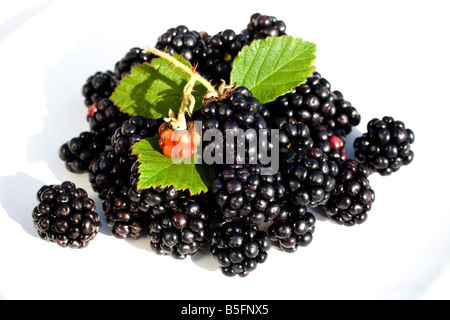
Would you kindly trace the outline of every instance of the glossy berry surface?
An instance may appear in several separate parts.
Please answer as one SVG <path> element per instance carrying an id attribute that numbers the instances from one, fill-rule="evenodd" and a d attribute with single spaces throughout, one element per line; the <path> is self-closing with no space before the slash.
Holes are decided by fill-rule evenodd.
<path id="1" fill-rule="evenodd" d="M 288 152 L 282 161 L 283 177 L 287 179 L 288 191 L 292 196 L 292 201 L 300 206 L 305 206 L 316 207 L 327 202 L 336 185 L 335 177 L 338 172 L 338 167 L 336 163 L 328 158 L 319 148 L 310 148 L 305 151 L 301 150 L 296 152 Z"/>
<path id="2" fill-rule="evenodd" d="M 224 275 L 229 276 L 233 276 L 237 275 L 244 277 L 256 269 L 258 265 L 266 261 L 271 245 L 270 239 L 264 231 L 260 231 L 257 225 L 253 224 L 246 224 L 234 222 L 228 222 L 215 229 L 212 235 L 212 244 L 210 251 L 221 269 Z"/>
<path id="3" fill-rule="evenodd" d="M 328 217 L 339 224 L 351 226 L 365 222 L 368 217 L 368 213 L 371 209 L 372 205 L 375 200 L 375 192 L 371 189 L 368 177 L 370 172 L 367 166 L 360 164 L 355 159 L 350 159 L 342 163 L 336 178 L 337 181 L 336 186 L 329 200 L 324 207 Z"/>
<path id="4" fill-rule="evenodd" d="M 170 255 L 175 258 L 179 259 L 183 259 L 190 255 L 195 254 L 200 247 L 205 244 L 208 216 L 197 202 L 190 200 L 162 214 L 153 215 L 149 226 L 150 242 L 151 249 L 158 254 Z"/>
<path id="5" fill-rule="evenodd" d="M 95 133 L 84 131 L 77 137 L 75 137 L 62 145 L 59 150 L 59 158 L 65 162 L 66 169 L 75 173 L 82 173 L 88 171 L 89 166 L 92 161 L 98 158 L 105 149 L 106 145 Z"/>
<path id="6" fill-rule="evenodd" d="M 114 74 L 116 78 L 120 81 L 122 78 L 130 73 L 132 68 L 138 65 L 145 63 L 149 63 L 155 57 L 150 54 L 145 52 L 143 48 L 134 47 L 129 50 L 122 59 L 115 63 L 115 67 Z"/>
<path id="7" fill-rule="evenodd" d="M 109 98 L 111 96 L 119 82 L 118 81 L 113 72 L 109 71 L 103 72 L 98 71 L 93 75 L 88 78 L 82 88 L 82 94 L 85 99 L 85 103 L 86 107 L 90 107 L 105 98 Z"/>
<path id="8" fill-rule="evenodd" d="M 287 192 L 280 173 L 272 175 L 262 175 L 262 165 L 227 165 L 218 172 L 216 177 L 211 184 L 211 191 L 215 196 L 215 200 L 225 219 L 231 221 L 237 221 L 241 220 L 260 225 L 258 224 L 271 221 L 277 217 L 281 209 L 280 202 L 284 197 Z"/>
<path id="9" fill-rule="evenodd" d="M 166 32 L 159 36 L 158 40 L 155 46 L 155 48 L 161 51 L 164 51 L 170 55 L 177 54 L 181 55 L 193 65 L 198 64 L 205 50 L 206 46 L 205 41 L 206 37 L 201 35 L 199 32 L 192 30 L 183 25 L 181 25 L 174 28 L 169 28 Z"/>
<path id="10" fill-rule="evenodd" d="M 370 168 L 371 172 L 377 172 L 385 176 L 397 171 L 403 166 L 411 163 L 414 158 L 414 153 L 411 149 L 411 144 L 415 141 L 415 136 L 413 131 L 405 126 L 403 122 L 388 116 L 384 116 L 381 120 L 376 118 L 372 119 L 367 125 L 367 132 L 362 136 L 357 138 L 354 143 L 355 153 L 355 159 L 359 162 L 365 164 Z"/>
<path id="11" fill-rule="evenodd" d="M 282 251 L 290 253 L 297 251 L 298 247 L 305 247 L 312 243 L 316 220 L 313 214 L 307 211 L 307 208 L 303 206 L 294 206 L 288 203 L 284 203 L 280 214 L 273 223 L 269 226 L 268 233 L 272 242 Z"/>
<path id="12" fill-rule="evenodd" d="M 33 210 L 32 215 L 34 225 L 41 239 L 56 243 L 62 247 L 78 248 L 84 248 L 88 246 L 89 242 L 95 238 L 100 229 L 101 225 L 99 215 L 95 212 L 96 208 L 94 200 L 88 197 L 87 192 L 81 188 L 77 188 L 75 184 L 68 181 L 55 185 L 44 185 L 37 193 L 37 199 L 39 203 Z"/>

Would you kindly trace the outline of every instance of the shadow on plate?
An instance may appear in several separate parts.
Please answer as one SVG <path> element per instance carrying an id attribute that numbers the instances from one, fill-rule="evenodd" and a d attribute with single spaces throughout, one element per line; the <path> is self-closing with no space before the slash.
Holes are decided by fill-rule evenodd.
<path id="1" fill-rule="evenodd" d="M 32 214 L 32 210 L 38 203 L 36 197 L 36 193 L 45 183 L 24 173 L 19 173 L 16 175 L 12 175 L 0 177 L 0 202 L 9 217 L 16 222 L 29 234 L 33 236 L 38 237 L 36 230 L 33 225 Z"/>

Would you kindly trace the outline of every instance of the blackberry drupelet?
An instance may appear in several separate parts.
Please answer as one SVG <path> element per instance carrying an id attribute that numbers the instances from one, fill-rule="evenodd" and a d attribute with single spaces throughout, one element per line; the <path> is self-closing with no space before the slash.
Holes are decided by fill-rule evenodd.
<path id="1" fill-rule="evenodd" d="M 259 129 L 265 129 L 267 126 L 266 122 L 259 112 L 263 106 L 257 99 L 253 97 L 251 92 L 245 87 L 238 87 L 221 98 L 207 102 L 202 108 L 202 116 L 203 134 L 205 139 L 205 132 L 210 129 L 216 129 L 220 131 L 223 138 L 219 141 L 203 141 L 204 154 L 213 155 L 214 159 L 223 163 L 231 164 L 231 162 L 240 164 L 245 163 L 257 163 L 258 157 L 258 139 Z M 227 133 L 232 136 L 227 140 Z"/>
<path id="2" fill-rule="evenodd" d="M 138 158 L 132 154 L 131 146 L 143 139 L 152 137 L 156 135 L 163 120 L 161 119 L 148 119 L 138 116 L 133 116 L 121 124 L 114 133 L 111 140 L 114 152 L 119 158 L 120 166 L 132 168 L 131 167 Z"/>
<path id="3" fill-rule="evenodd" d="M 56 243 L 62 247 L 79 248 L 84 248 L 88 246 L 89 242 L 95 238 L 101 227 L 101 223 L 98 215 L 95 211 L 96 209 L 95 202 L 89 198 L 87 192 L 81 188 L 77 188 L 75 184 L 68 181 L 55 185 L 44 185 L 37 193 L 37 199 L 40 203 L 33 209 L 32 216 L 34 224 L 41 239 Z"/>
<path id="4" fill-rule="evenodd" d="M 233 276 L 238 275 L 244 277 L 256 269 L 257 265 L 265 262 L 267 258 L 267 252 L 271 247 L 270 239 L 264 231 L 260 231 L 257 225 L 253 224 L 240 223 L 236 222 L 228 222 L 215 229 L 212 235 L 210 252 L 216 260 L 224 275 L 229 276 Z"/>
<path id="5" fill-rule="evenodd" d="M 111 96 L 119 82 L 112 71 L 100 72 L 100 71 L 89 77 L 85 83 L 82 88 L 82 93 L 85 98 L 85 106 L 89 107 L 105 98 L 109 98 Z"/>
<path id="6" fill-rule="evenodd" d="M 129 115 L 122 112 L 120 110 L 109 98 L 105 98 L 90 107 L 87 116 L 87 120 L 92 131 L 96 133 L 99 138 L 107 145 L 111 145 L 111 139 L 117 128 L 119 128 L 125 120 L 129 119 Z"/>
<path id="7" fill-rule="evenodd" d="M 250 36 L 248 32 L 244 32 L 237 34 L 232 29 L 228 29 L 214 35 L 209 38 L 208 43 L 204 51 L 202 59 L 199 64 L 198 71 L 214 84 L 220 84 L 223 79 L 227 84 L 230 78 L 233 62 L 243 47 L 250 44 L 251 42 Z"/>
<path id="8" fill-rule="evenodd" d="M 139 162 L 137 161 L 132 165 L 130 178 L 131 186 L 128 193 L 131 202 L 135 203 L 140 212 L 149 214 L 152 218 L 156 218 L 170 210 L 182 206 L 189 198 L 189 190 L 176 190 L 173 186 L 165 187 L 159 186 L 155 188 L 143 189 L 139 189 L 137 188 L 139 173 Z"/>
<path id="9" fill-rule="evenodd" d="M 402 166 L 410 164 L 414 158 L 414 154 L 411 149 L 411 145 L 415 139 L 413 131 L 407 128 L 403 122 L 394 120 L 392 117 L 386 116 L 381 119 L 373 118 L 367 125 L 367 132 L 362 136 L 357 138 L 354 143 L 355 153 L 355 159 L 360 163 L 366 164 L 370 169 L 372 173 L 377 172 L 384 176 L 389 175 L 399 170 Z"/>
<path id="10" fill-rule="evenodd" d="M 150 245 L 151 249 L 158 254 L 166 254 L 178 259 L 183 259 L 190 255 L 194 254 L 204 243 L 207 229 L 208 217 L 199 204 L 192 200 L 187 200 L 183 203 L 178 205 L 162 214 L 154 216 L 149 225 Z"/>
<path id="11" fill-rule="evenodd" d="M 131 69 L 136 66 L 145 63 L 150 63 L 154 56 L 149 53 L 145 52 L 143 48 L 134 47 L 129 50 L 122 59 L 118 61 L 115 65 L 115 69 L 114 74 L 116 78 L 120 81 L 124 77 L 131 72 Z"/>
<path id="12" fill-rule="evenodd" d="M 215 179 L 212 181 L 210 191 L 215 194 L 216 202 L 220 209 L 225 219 L 229 221 L 238 221 L 242 220 L 259 225 L 261 223 L 271 221 L 277 217 L 281 210 L 280 202 L 284 197 L 286 193 L 286 189 L 282 181 L 282 177 L 280 173 L 272 175 L 261 175 L 262 165 L 225 165 L 218 173 Z"/>
<path id="13" fill-rule="evenodd" d="M 251 32 L 252 36 L 252 40 L 264 39 L 267 37 L 276 37 L 286 35 L 286 25 L 283 21 L 279 20 L 273 16 L 263 15 L 259 13 L 256 13 L 251 16 L 250 21 L 247 27 L 247 29 Z"/>
<path id="14" fill-rule="evenodd" d="M 314 147 L 316 147 L 326 154 L 329 159 L 335 161 L 336 163 L 341 162 L 347 160 L 348 156 L 347 152 L 344 149 L 345 145 L 346 137 L 345 135 L 334 135 L 332 131 L 322 124 L 312 127 L 311 133 L 311 137 L 314 142 Z"/>
<path id="15" fill-rule="evenodd" d="M 61 146 L 59 150 L 59 158 L 65 162 L 66 169 L 71 172 L 78 173 L 82 173 L 87 171 L 91 162 L 99 157 L 102 152 L 104 151 L 106 146 L 102 140 L 94 133 L 88 131 L 80 133 L 79 137 L 75 137 Z"/>
<path id="16" fill-rule="evenodd" d="M 185 26 L 181 25 L 177 27 L 169 29 L 158 38 L 158 42 L 156 43 L 155 48 L 161 51 L 164 51 L 171 55 L 176 53 L 181 55 L 193 65 L 198 64 L 206 48 L 205 38 L 207 39 L 206 35 L 202 36 L 199 32 L 191 30 Z"/>
<path id="17" fill-rule="evenodd" d="M 273 223 L 269 226 L 268 233 L 272 243 L 282 251 L 290 253 L 297 251 L 298 247 L 305 247 L 312 243 L 316 220 L 313 214 L 307 211 L 307 207 L 303 206 L 297 206 L 287 203 L 284 203 L 280 214 Z"/>
<path id="18" fill-rule="evenodd" d="M 130 184 L 129 180 L 131 167 L 121 165 L 119 158 L 112 150 L 108 150 L 100 154 L 99 158 L 92 161 L 89 166 L 89 181 L 93 190 L 98 193 L 99 198 L 103 200 L 105 199 L 107 194 L 112 187 L 119 187 Z"/>
<path id="19" fill-rule="evenodd" d="M 291 92 L 276 99 L 277 100 L 268 104 L 267 105 L 273 118 L 281 117 L 286 119 L 293 118 L 298 121 L 308 125 L 311 130 L 313 126 L 322 124 L 332 131 L 333 134 L 340 136 L 349 134 L 354 126 L 357 126 L 360 122 L 360 116 L 356 109 L 349 102 L 345 100 L 339 91 L 331 91 L 331 84 L 317 72 L 315 72 L 309 77 L 305 83 L 297 87 Z"/>
<path id="20" fill-rule="evenodd" d="M 112 235 L 119 239 L 138 238 L 148 235 L 148 227 L 150 223 L 150 215 L 139 210 L 139 203 L 132 202 L 128 194 L 130 187 L 129 185 L 124 185 L 122 186 L 115 186 L 110 188 L 107 193 L 102 205 L 106 218 L 107 225 L 112 228 Z"/>
<path id="21" fill-rule="evenodd" d="M 336 183 L 335 177 L 338 172 L 338 165 L 327 157 L 319 148 L 311 148 L 306 150 L 300 150 L 295 152 L 291 151 L 287 152 L 283 156 L 281 167 L 282 167 L 283 179 L 286 179 L 287 187 L 287 191 L 292 195 L 292 201 L 298 205 L 303 206 L 317 207 L 326 203 L 335 187 Z"/>
<path id="22" fill-rule="evenodd" d="M 368 177 L 370 172 L 367 166 L 360 164 L 354 159 L 350 159 L 342 163 L 338 176 L 336 186 L 334 191 L 324 208 L 328 217 L 339 224 L 348 226 L 352 226 L 356 224 L 360 224 L 366 221 L 370 210 L 375 199 L 375 192 L 371 189 Z"/>
<path id="23" fill-rule="evenodd" d="M 279 142 L 280 148 L 289 148 L 293 150 L 302 150 L 311 148 L 315 144 L 311 136 L 310 128 L 307 125 L 292 118 L 278 117 L 269 122 L 270 129 L 279 129 Z"/>

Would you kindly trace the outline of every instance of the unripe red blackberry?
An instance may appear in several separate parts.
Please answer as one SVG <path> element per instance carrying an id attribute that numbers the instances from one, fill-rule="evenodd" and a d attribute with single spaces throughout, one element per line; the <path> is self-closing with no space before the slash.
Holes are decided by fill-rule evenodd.
<path id="1" fill-rule="evenodd" d="M 96 208 L 94 200 L 88 197 L 87 192 L 81 188 L 77 188 L 74 183 L 67 181 L 61 184 L 55 185 L 44 185 L 37 193 L 37 199 L 40 203 L 33 209 L 32 216 L 34 224 L 41 239 L 56 243 L 62 247 L 79 248 L 84 248 L 88 246 L 89 242 L 95 238 L 100 229 L 101 225 L 99 215 L 95 212 Z"/>

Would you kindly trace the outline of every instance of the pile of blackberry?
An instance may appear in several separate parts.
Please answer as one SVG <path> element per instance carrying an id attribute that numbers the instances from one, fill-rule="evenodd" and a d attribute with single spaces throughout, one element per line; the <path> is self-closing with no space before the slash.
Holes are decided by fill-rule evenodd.
<path id="1" fill-rule="evenodd" d="M 172 55 L 179 54 L 191 63 L 199 73 L 218 88 L 218 96 L 204 98 L 201 110 L 189 116 L 189 120 L 201 120 L 203 163 L 211 166 L 211 183 L 207 192 L 193 196 L 189 190 L 178 190 L 172 185 L 139 188 L 140 164 L 132 146 L 143 139 L 157 138 L 164 143 L 163 132 L 172 134 L 170 125 L 159 119 L 131 116 L 121 111 L 111 99 L 112 94 L 123 78 L 131 73 L 133 67 L 152 61 L 156 57 L 137 47 L 131 48 L 114 66 L 113 71 L 99 71 L 88 77 L 82 88 L 84 103 L 87 107 L 88 128 L 59 148 L 59 156 L 71 173 L 87 173 L 89 183 L 101 202 L 106 222 L 112 235 L 119 239 L 149 238 L 149 251 L 180 259 L 208 250 L 226 276 L 246 276 L 267 260 L 271 246 L 284 252 L 292 253 L 311 244 L 317 223 L 316 214 L 322 214 L 330 221 L 340 225 L 353 226 L 366 221 L 376 198 L 369 181 L 371 173 L 390 174 L 413 161 L 414 154 L 411 148 L 415 134 L 402 122 L 387 116 L 369 121 L 366 132 L 354 141 L 354 160 L 348 142 L 349 134 L 362 122 L 358 110 L 318 72 L 314 72 L 304 83 L 272 102 L 262 104 L 247 87 L 228 84 L 234 60 L 244 48 L 259 40 L 286 35 L 286 23 L 272 16 L 255 13 L 241 32 L 226 29 L 213 35 L 192 30 L 183 25 L 169 29 L 158 37 L 155 47 Z M 95 203 L 84 190 L 67 181 L 59 185 L 44 186 L 37 193 L 39 205 L 34 208 L 32 216 L 40 238 L 59 243 L 62 247 L 85 248 L 100 230 L 99 216 L 95 211 Z M 279 163 L 266 162 L 270 156 Z"/>

